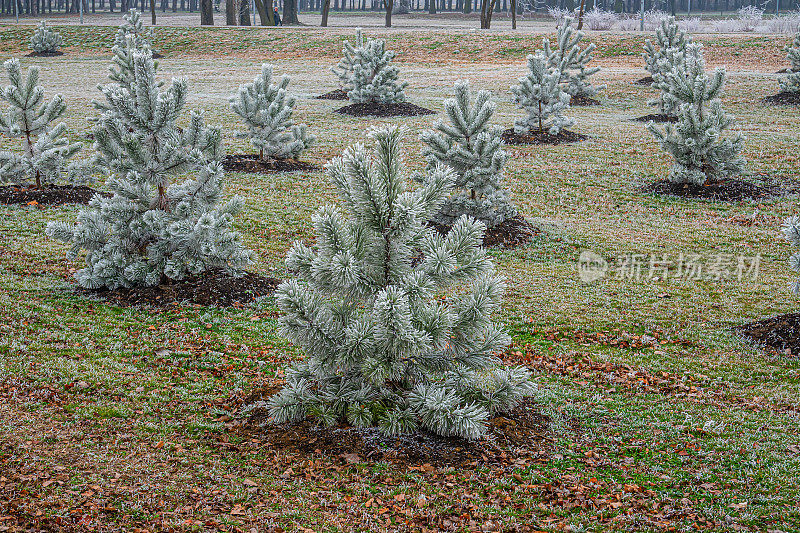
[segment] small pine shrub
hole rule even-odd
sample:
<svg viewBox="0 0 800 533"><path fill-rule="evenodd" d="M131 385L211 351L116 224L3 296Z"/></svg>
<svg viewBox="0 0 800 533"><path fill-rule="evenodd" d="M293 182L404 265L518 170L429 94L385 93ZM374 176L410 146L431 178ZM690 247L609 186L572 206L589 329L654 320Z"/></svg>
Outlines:
<svg viewBox="0 0 800 533"><path fill-rule="evenodd" d="M29 48L38 53L48 53L52 54L58 52L63 43L63 37L57 32L48 28L45 21L41 21L30 40Z"/></svg>

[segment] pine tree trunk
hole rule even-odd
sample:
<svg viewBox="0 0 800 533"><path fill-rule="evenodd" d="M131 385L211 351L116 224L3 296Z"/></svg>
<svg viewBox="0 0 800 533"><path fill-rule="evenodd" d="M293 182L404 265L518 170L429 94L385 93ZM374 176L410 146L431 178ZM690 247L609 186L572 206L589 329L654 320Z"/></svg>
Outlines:
<svg viewBox="0 0 800 533"><path fill-rule="evenodd" d="M150 0L151 21L151 23L154 27L156 24L156 17L155 0Z"/></svg>
<svg viewBox="0 0 800 533"><path fill-rule="evenodd" d="M328 19L330 8L330 6L331 0L324 0L323 6L322 9L322 20L321 27L327 27L328 23Z"/></svg>
<svg viewBox="0 0 800 533"><path fill-rule="evenodd" d="M235 0L225 0L226 26L236 26L236 19L235 6L234 4Z"/></svg>
<svg viewBox="0 0 800 533"><path fill-rule="evenodd" d="M201 25L214 25L213 14L214 8L213 4L213 0L200 0Z"/></svg>
<svg viewBox="0 0 800 533"><path fill-rule="evenodd" d="M389 28L392 24L392 13L394 2L393 0L384 0L386 9L385 22L385 27Z"/></svg>
<svg viewBox="0 0 800 533"><path fill-rule="evenodd" d="M516 30L517 28L517 0L511 0L512 22L512 30Z"/></svg>

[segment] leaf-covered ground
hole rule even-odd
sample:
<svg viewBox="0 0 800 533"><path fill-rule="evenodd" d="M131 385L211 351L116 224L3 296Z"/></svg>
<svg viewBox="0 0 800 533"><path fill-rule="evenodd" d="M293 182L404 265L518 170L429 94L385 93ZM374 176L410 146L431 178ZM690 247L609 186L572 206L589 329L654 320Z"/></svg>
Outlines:
<svg viewBox="0 0 800 533"><path fill-rule="evenodd" d="M553 147L509 147L508 184L521 211L543 231L529 247L491 252L510 283L501 318L516 341L504 358L532 367L541 390L535 401L550 426L528 444L539 452L479 458L467 464L379 459L320 448L309 453L269 445L268 431L251 423L241 408L254 393L280 385L280 368L301 354L276 335L277 309L269 298L253 306L223 309L189 306L161 310L118 307L74 294L71 275L81 264L64 259L65 247L43 236L47 220L73 220L78 207L2 206L0 254L0 530L108 531L349 531L353 530L628 531L698 530L793 531L800 529L799 360L796 355L764 353L731 333L733 325L796 309L788 245L779 237L781 220L797 210L796 197L728 204L645 195L640 187L665 176L669 161L635 117L646 114L651 90L630 83L644 75L639 65L640 36L593 35L598 45L603 106L569 111L589 141ZM267 59L294 78L290 87L299 95L298 121L305 121L320 142L305 159L320 167L375 124L402 123L410 128L407 156L410 168L421 168L417 133L436 121L438 116L374 120L345 117L332 112L340 103L312 98L336 87L330 67L344 37L307 29L286 31L158 28L157 47L165 53L160 75L188 78L191 106L204 109L208 121L223 125L230 154L247 147L232 136L238 126L226 98ZM745 153L754 176L796 186L800 121L796 108L763 107L759 99L776 92L784 37L705 37L710 65L728 64L730 81L724 103L747 138ZM410 83L410 101L440 112L455 80L464 77L496 94L498 125L511 126L516 112L508 102L507 87L525 71L523 59L540 37L471 32L422 35L392 31L389 44L401 50L401 73ZM227 191L245 197L246 207L236 224L260 259L252 270L265 276L286 277L282 258L293 239L311 240L310 216L321 204L338 201L321 171L268 176L231 173ZM58 58L23 60L40 66L48 94L63 92L69 106L67 123L76 139L86 139L96 84L104 81L113 28L63 28L70 53ZM620 270L590 284L580 281L576 262L584 249L609 259L638 253L640 270ZM650 257L676 259L697 253L705 270L697 277L650 271ZM0 27L0 59L25 50L19 44L30 28ZM737 260L760 254L758 273L736 278ZM729 257L727 276L712 264Z"/></svg>

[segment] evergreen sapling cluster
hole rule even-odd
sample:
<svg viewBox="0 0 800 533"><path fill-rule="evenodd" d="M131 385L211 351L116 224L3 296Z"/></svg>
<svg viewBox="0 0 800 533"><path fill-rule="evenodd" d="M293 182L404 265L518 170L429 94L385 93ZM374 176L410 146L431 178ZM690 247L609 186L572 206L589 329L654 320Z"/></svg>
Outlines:
<svg viewBox="0 0 800 533"><path fill-rule="evenodd" d="M800 27L791 45L786 48L787 58L790 63L790 72L782 79L779 82L782 91L793 93L800 93Z"/></svg>
<svg viewBox="0 0 800 533"><path fill-rule="evenodd" d="M455 97L445 100L444 104L449 122L439 121L433 130L426 130L421 136L424 145L423 154L427 161L429 171L435 171L438 165L445 165L455 173L454 191L442 204L431 220L442 225L451 226L463 215L468 215L482 222L489 228L496 226L516 216L517 212L508 200L508 194L503 185L503 167L507 156L502 147L502 128L488 124L496 108L490 100L491 96L488 91L479 91L472 103L468 82L460 81L455 84Z"/></svg>
<svg viewBox="0 0 800 533"><path fill-rule="evenodd" d="M221 154L219 129L205 127L201 115L192 113L188 126L181 130L176 125L186 102L187 88L184 80L174 80L165 90L156 79L156 68L149 47L135 48L129 36L125 51L116 46L126 60L117 59L123 70L115 75L123 83L111 83L100 88L105 100L96 104L102 115L93 129L97 164L109 172L107 185L112 197L96 195L85 209L79 212L76 225L54 222L47 226L48 235L71 244L70 257L86 250L86 266L75 274L80 285L91 289L155 285L170 279L175 280L213 268L244 266L251 262L251 253L242 247L238 233L232 228L233 216L241 209L242 201L237 197L227 201L222 200L222 168L218 161ZM193 175L180 181L173 178L192 171ZM132 70L125 70L128 58Z"/></svg>
<svg viewBox="0 0 800 533"><path fill-rule="evenodd" d="M552 68L547 59L541 52L527 57L529 73L525 76L518 79L519 83L510 88L512 95L512 102L525 111L528 116L520 118L515 121L514 130L516 134L542 134L546 132L552 135L558 135L562 129L572 125L573 121L563 116L562 112L569 108L570 95L563 91L560 82L561 76L559 71Z"/></svg>
<svg viewBox="0 0 800 533"><path fill-rule="evenodd" d="M680 29L674 17L670 17L661 21L660 27L656 31L656 39L657 47L649 39L645 43L643 57L645 61L645 69L650 73L653 80L650 86L662 89L658 98L647 103L657 106L660 114L667 116L675 116L680 102L671 97L671 92L662 88L667 74L673 71L676 54L685 54L686 47L690 40L686 36L685 32Z"/></svg>
<svg viewBox="0 0 800 533"><path fill-rule="evenodd" d="M340 87L346 94L353 89L352 78L354 65L356 61L356 50L363 48L365 44L362 28L357 28L355 42L345 41L343 45L342 57L336 67L330 69L339 79Z"/></svg>
<svg viewBox="0 0 800 533"><path fill-rule="evenodd" d="M592 42L586 48L581 49L580 45L585 36L584 32L575 29L572 25L573 19L567 16L557 27L556 48L552 48L549 39L545 38L543 42L543 53L550 68L560 74L560 83L567 94L576 99L592 99L606 86L592 86L590 77L600 71L600 67L588 67L588 63L593 59L592 53L596 47Z"/></svg>
<svg viewBox="0 0 800 533"><path fill-rule="evenodd" d="M710 180L713 184L740 174L745 171L745 160L740 156L743 140L740 134L727 138L722 134L732 126L733 119L723 111L719 97L724 83L725 71L718 68L712 76L706 75L702 44L689 43L684 52L676 52L673 57L673 69L663 73L663 78L657 85L678 103L677 110L678 121L675 125L667 124L663 132L651 122L647 127L662 146L673 158L674 162L668 178L672 183L702 185Z"/></svg>
<svg viewBox="0 0 800 533"><path fill-rule="evenodd" d="M39 85L39 69L31 66L24 76L18 59L10 59L3 64L11 84L3 88L0 99L9 105L5 111L0 110L0 133L12 138L21 140L21 152L0 151L0 182L26 186L33 183L37 188L56 184L65 181L73 185L89 181L89 172L86 166L68 160L82 148L81 143L70 143L66 136L66 127L64 123L52 124L64 114L66 106L62 95L58 94L48 101L45 100L43 87Z"/></svg>
<svg viewBox="0 0 800 533"><path fill-rule="evenodd" d="M399 68L391 64L396 52L385 50L385 40L372 38L364 39L359 28L355 46L346 41L343 52L344 56L338 70L334 70L340 78L342 86L349 88L348 97L353 103L367 103L390 104L402 103L406 100L404 90L408 83L399 81Z"/></svg>
<svg viewBox="0 0 800 533"><path fill-rule="evenodd" d="M45 21L41 21L37 27L30 40L29 48L39 54L56 54L63 43L63 39L61 35L47 26Z"/></svg>
<svg viewBox="0 0 800 533"><path fill-rule="evenodd" d="M440 435L476 438L484 433L490 415L511 409L534 389L527 369L501 367L494 353L505 348L510 339L490 318L499 306L505 284L494 272L492 261L480 246L485 226L463 215L445 237L425 225L447 196L454 179L453 171L441 165L428 173L420 188L408 191L401 159L402 128L386 128L369 134L377 146L372 150L358 144L331 162L327 170L347 209L346 216L333 207L323 207L313 218L316 235L314 248L296 242L288 253L286 264L300 279L284 282L276 292L277 304L284 313L280 320L282 334L306 353L305 359L286 370L286 385L268 404L275 423L311 418L330 426L345 420L356 427L379 427L386 434L394 435L426 429Z"/></svg>
<svg viewBox="0 0 800 533"><path fill-rule="evenodd" d="M294 97L288 95L286 90L290 81L289 77L285 75L273 84L273 67L269 64L262 64L261 74L252 82L241 87L236 96L230 98L230 104L233 111L241 117L247 127L247 131L239 133L240 137L248 138L259 151L259 156L262 160L266 157L281 159L291 158L296 159L303 152L309 149L315 140L314 136L307 133L306 124L295 125L291 119L296 101Z"/></svg>

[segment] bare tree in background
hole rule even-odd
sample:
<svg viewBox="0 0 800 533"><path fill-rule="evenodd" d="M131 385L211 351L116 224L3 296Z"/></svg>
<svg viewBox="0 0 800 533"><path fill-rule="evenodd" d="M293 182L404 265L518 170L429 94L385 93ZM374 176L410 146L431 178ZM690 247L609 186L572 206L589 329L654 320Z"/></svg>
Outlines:
<svg viewBox="0 0 800 533"><path fill-rule="evenodd" d="M386 10L385 21L385 27L392 27L392 13L394 5L394 0L384 0ZM433 1L435 0L430 0Z"/></svg>
<svg viewBox="0 0 800 533"><path fill-rule="evenodd" d="M322 18L321 27L327 27L331 0L323 0L322 13Z"/></svg>
<svg viewBox="0 0 800 533"><path fill-rule="evenodd" d="M285 0L283 10L283 18L282 20L284 24L300 24L298 17L298 0Z"/></svg>
<svg viewBox="0 0 800 533"><path fill-rule="evenodd" d="M213 4L213 0L200 0L201 25L214 25L213 16L214 7Z"/></svg>
<svg viewBox="0 0 800 533"><path fill-rule="evenodd" d="M481 0L481 29L489 29L491 24L491 20L496 2L496 0Z"/></svg>
<svg viewBox="0 0 800 533"><path fill-rule="evenodd" d="M225 0L226 25L231 26L237 25L236 12L236 6L237 0Z"/></svg>

